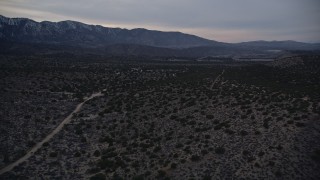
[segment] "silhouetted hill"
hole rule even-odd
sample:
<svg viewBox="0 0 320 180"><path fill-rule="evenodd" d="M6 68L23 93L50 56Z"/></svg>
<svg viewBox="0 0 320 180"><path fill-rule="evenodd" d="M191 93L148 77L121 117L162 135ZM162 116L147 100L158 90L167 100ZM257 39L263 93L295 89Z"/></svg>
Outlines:
<svg viewBox="0 0 320 180"><path fill-rule="evenodd" d="M50 22L48 21L38 22L25 18L8 18L0 15L0 38L4 40L11 41L29 43L39 43L62 44L86 46L93 46L95 47L113 44L135 44L160 47L183 48L187 47L204 46L217 44L221 44L218 42L209 40L192 35L176 32L165 32L143 29L139 28L130 30L118 28L110 28L97 25L89 25L73 21Z"/></svg>

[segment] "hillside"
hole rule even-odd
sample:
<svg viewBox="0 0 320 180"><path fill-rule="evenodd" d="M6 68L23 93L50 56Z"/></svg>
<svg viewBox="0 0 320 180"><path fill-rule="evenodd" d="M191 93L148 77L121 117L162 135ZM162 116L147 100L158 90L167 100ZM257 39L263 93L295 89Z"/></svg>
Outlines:
<svg viewBox="0 0 320 180"><path fill-rule="evenodd" d="M113 44L135 44L160 47L167 47L176 48L202 46L212 45L220 43L195 36L178 32L164 32L144 29L140 28L131 30L118 28L110 28L97 25L90 25L79 22L73 21L50 22L48 21L38 22L25 18L8 18L0 15L0 38L3 40L28 43L38 43L61 44L85 46L92 46L96 47Z"/></svg>

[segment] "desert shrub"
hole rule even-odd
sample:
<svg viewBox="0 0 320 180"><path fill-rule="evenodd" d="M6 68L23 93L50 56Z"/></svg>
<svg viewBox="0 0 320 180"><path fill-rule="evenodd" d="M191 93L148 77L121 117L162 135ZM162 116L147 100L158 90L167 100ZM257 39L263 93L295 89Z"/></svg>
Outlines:
<svg viewBox="0 0 320 180"><path fill-rule="evenodd" d="M136 175L131 179L136 180L144 180L144 176L142 175Z"/></svg>
<svg viewBox="0 0 320 180"><path fill-rule="evenodd" d="M163 170L158 170L158 177L164 177L166 174L167 173Z"/></svg>
<svg viewBox="0 0 320 180"><path fill-rule="evenodd" d="M282 175L281 171L277 170L275 173L276 177L281 177Z"/></svg>
<svg viewBox="0 0 320 180"><path fill-rule="evenodd" d="M58 153L56 152L52 152L48 155L51 157L57 157Z"/></svg>
<svg viewBox="0 0 320 180"><path fill-rule="evenodd" d="M212 115L206 115L206 118L209 119L213 119L215 117Z"/></svg>
<svg viewBox="0 0 320 180"><path fill-rule="evenodd" d="M223 126L220 124L219 124L215 126L214 129L215 130L220 130Z"/></svg>
<svg viewBox="0 0 320 180"><path fill-rule="evenodd" d="M87 141L86 137L82 136L81 139L82 144L83 143L87 142Z"/></svg>
<svg viewBox="0 0 320 180"><path fill-rule="evenodd" d="M153 151L153 152L157 152L161 150L161 146L155 146L154 150Z"/></svg>
<svg viewBox="0 0 320 180"><path fill-rule="evenodd" d="M176 144L175 148L176 147L177 148L181 148L185 146L181 143L177 143L179 144Z"/></svg>
<svg viewBox="0 0 320 180"><path fill-rule="evenodd" d="M187 124L191 125L195 125L196 123L196 121L194 120L191 121Z"/></svg>
<svg viewBox="0 0 320 180"><path fill-rule="evenodd" d="M97 150L94 152L94 156L97 157L99 157L101 153L99 152L101 151Z"/></svg>
<svg viewBox="0 0 320 180"><path fill-rule="evenodd" d="M43 144L44 148L45 147L49 146L49 144L50 143L46 142L44 143Z"/></svg>
<svg viewBox="0 0 320 180"><path fill-rule="evenodd" d="M103 169L108 168L112 168L114 164L114 161L106 159L104 160L100 160L98 164L102 170Z"/></svg>
<svg viewBox="0 0 320 180"><path fill-rule="evenodd" d="M241 136L244 136L248 135L248 132L244 130L241 130L240 133Z"/></svg>
<svg viewBox="0 0 320 180"><path fill-rule="evenodd" d="M30 142L30 139L27 143L29 147L31 147L35 145L36 143L35 142L31 140Z"/></svg>
<svg viewBox="0 0 320 180"><path fill-rule="evenodd" d="M304 127L305 125L305 123L299 122L298 122L294 124L298 127Z"/></svg>
<svg viewBox="0 0 320 180"><path fill-rule="evenodd" d="M206 180L211 180L213 178L209 175L206 175L201 179Z"/></svg>
<svg viewBox="0 0 320 180"><path fill-rule="evenodd" d="M234 134L235 132L229 129L225 129L225 133L229 134L230 135Z"/></svg>
<svg viewBox="0 0 320 180"><path fill-rule="evenodd" d="M262 151L261 150L258 154L258 156L262 157L265 153Z"/></svg>
<svg viewBox="0 0 320 180"><path fill-rule="evenodd" d="M247 115L241 115L241 119L246 119L247 117Z"/></svg>
<svg viewBox="0 0 320 180"><path fill-rule="evenodd" d="M74 155L74 157L80 157L81 155L81 154L78 150Z"/></svg>
<svg viewBox="0 0 320 180"><path fill-rule="evenodd" d="M212 122L215 124L219 124L219 120L216 119Z"/></svg>
<svg viewBox="0 0 320 180"><path fill-rule="evenodd" d="M31 115L27 115L23 117L26 119L30 119L31 117Z"/></svg>
<svg viewBox="0 0 320 180"><path fill-rule="evenodd" d="M278 121L284 120L283 119L283 117L280 117L280 116L275 119Z"/></svg>
<svg viewBox="0 0 320 180"><path fill-rule="evenodd" d="M318 163L320 163L320 149L316 149L318 150L314 150L313 154L311 156L312 159Z"/></svg>
<svg viewBox="0 0 320 180"><path fill-rule="evenodd" d="M293 120L289 120L288 119L287 124L293 124L295 122Z"/></svg>
<svg viewBox="0 0 320 180"><path fill-rule="evenodd" d="M94 174L100 172L100 168L94 167L95 168L91 168L86 171L86 173L90 174Z"/></svg>
<svg viewBox="0 0 320 180"><path fill-rule="evenodd" d="M256 130L255 133L255 135L260 135L262 133L258 130Z"/></svg>
<svg viewBox="0 0 320 180"><path fill-rule="evenodd" d="M280 145L279 145L275 148L278 150L282 150L284 148Z"/></svg>
<svg viewBox="0 0 320 180"><path fill-rule="evenodd" d="M261 166L257 161L254 165L255 167L260 168Z"/></svg>
<svg viewBox="0 0 320 180"><path fill-rule="evenodd" d="M249 155L249 151L245 150L241 153L245 156Z"/></svg>
<svg viewBox="0 0 320 180"><path fill-rule="evenodd" d="M193 162L198 161L201 159L200 156L196 155L192 155L191 157L191 161L195 161Z"/></svg>
<svg viewBox="0 0 320 180"><path fill-rule="evenodd" d="M114 174L112 178L112 180L124 180L122 177L115 173Z"/></svg>
<svg viewBox="0 0 320 180"><path fill-rule="evenodd" d="M208 151L204 149L205 150L201 150L201 154L206 155L204 154L208 154Z"/></svg>
<svg viewBox="0 0 320 180"><path fill-rule="evenodd" d="M275 162L273 161L269 161L268 165L270 166L274 166L275 164Z"/></svg>
<svg viewBox="0 0 320 180"><path fill-rule="evenodd" d="M220 146L221 147L217 147L215 150L215 153L218 154L224 154L225 152L225 148Z"/></svg>
<svg viewBox="0 0 320 180"><path fill-rule="evenodd" d="M105 180L106 178L105 174L99 173L95 175L91 177L90 176L90 180Z"/></svg>
<svg viewBox="0 0 320 180"><path fill-rule="evenodd" d="M171 169L176 169L177 165L176 163L171 163L171 167L170 165Z"/></svg>
<svg viewBox="0 0 320 180"><path fill-rule="evenodd" d="M170 119L173 120L177 119L177 116L176 115L172 115L171 114Z"/></svg>
<svg viewBox="0 0 320 180"><path fill-rule="evenodd" d="M269 128L269 125L268 120L265 119L263 122L263 127L267 129Z"/></svg>

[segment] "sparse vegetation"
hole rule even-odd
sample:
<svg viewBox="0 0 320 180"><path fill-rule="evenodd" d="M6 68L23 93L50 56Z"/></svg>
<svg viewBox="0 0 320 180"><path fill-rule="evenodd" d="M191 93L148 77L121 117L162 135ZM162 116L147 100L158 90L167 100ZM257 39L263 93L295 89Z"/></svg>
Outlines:
<svg viewBox="0 0 320 180"><path fill-rule="evenodd" d="M304 173L315 179L318 172L314 170L319 161L318 144L319 139L311 127L319 127L319 123L312 120L319 115L319 73L316 69L309 73L306 69L296 68L282 68L250 63L226 64L189 62L183 63L134 59L130 61L116 57L97 61L75 58L71 61L62 59L57 62L58 66L54 66L50 60L45 58L30 57L26 64L20 60L0 61L1 90L3 123L0 132L6 132L6 136L1 136L1 167L17 159L54 129L83 100L94 92L101 91L106 92L103 96L87 101L78 113L73 114L71 123L67 125L29 159L27 163L20 165L9 174L4 175L5 179L13 179L21 175L29 176L35 170L44 174L50 169L50 174L39 178L47 178L60 179L62 175L79 179L175 179L179 178L184 179L222 179L235 178L234 173L239 172L238 177L244 179L265 178L266 173L270 179L278 178L291 179L294 175L298 179L304 179ZM217 79L224 68L224 74Z"/></svg>

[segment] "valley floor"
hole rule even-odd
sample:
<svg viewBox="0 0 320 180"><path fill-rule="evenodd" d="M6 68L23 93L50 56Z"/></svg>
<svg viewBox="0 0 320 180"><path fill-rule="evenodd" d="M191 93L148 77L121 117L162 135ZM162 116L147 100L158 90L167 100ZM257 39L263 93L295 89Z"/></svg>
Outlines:
<svg viewBox="0 0 320 180"><path fill-rule="evenodd" d="M8 57L0 59L0 114L1 118L0 137L0 179L225 179L320 179L320 153L320 67L318 62L306 58L300 66L279 67L271 63L265 64L242 63L238 64L171 62L106 61L82 60L70 62L62 60L57 62L35 57L25 59ZM34 147L38 150L12 168L5 168L23 157ZM86 100L93 92L102 92L102 95ZM81 108L75 109L82 101ZM60 125L61 129L52 134ZM42 146L36 146L40 141Z"/></svg>

